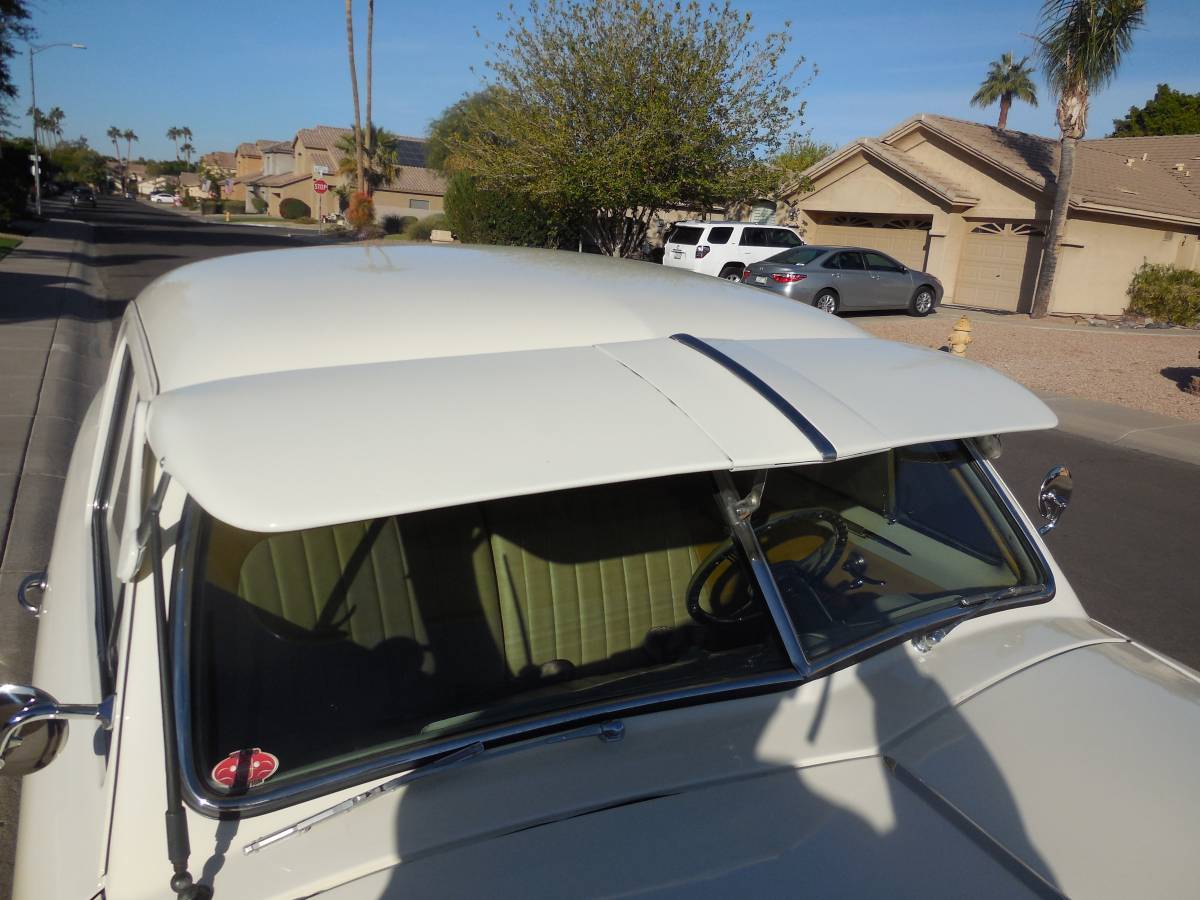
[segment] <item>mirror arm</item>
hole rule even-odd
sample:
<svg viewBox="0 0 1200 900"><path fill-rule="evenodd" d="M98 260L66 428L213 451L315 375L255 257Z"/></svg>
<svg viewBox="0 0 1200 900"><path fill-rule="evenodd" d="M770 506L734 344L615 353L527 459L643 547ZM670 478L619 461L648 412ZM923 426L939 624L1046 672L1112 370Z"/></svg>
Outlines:
<svg viewBox="0 0 1200 900"><path fill-rule="evenodd" d="M105 730L111 730L112 724L113 696L108 696L98 704L93 705L73 704L64 704L45 702L31 704L9 717L0 735L0 770L4 767L4 759L13 741L23 727L37 722L74 719L97 720Z"/></svg>

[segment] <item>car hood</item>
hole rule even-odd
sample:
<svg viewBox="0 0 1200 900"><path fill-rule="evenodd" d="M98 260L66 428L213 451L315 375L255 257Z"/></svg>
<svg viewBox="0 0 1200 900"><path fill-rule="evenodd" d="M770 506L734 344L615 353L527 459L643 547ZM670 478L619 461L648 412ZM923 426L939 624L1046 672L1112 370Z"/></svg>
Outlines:
<svg viewBox="0 0 1200 900"><path fill-rule="evenodd" d="M397 896L610 896L779 896L787 884L820 897L1182 896L1194 887L1194 843L1200 822L1200 783L1191 754L1200 741L1200 688L1195 675L1129 643L1101 643L1070 650L1022 670L915 727L885 747L882 754L744 776L678 793L651 796L415 857L320 894L340 900Z"/></svg>

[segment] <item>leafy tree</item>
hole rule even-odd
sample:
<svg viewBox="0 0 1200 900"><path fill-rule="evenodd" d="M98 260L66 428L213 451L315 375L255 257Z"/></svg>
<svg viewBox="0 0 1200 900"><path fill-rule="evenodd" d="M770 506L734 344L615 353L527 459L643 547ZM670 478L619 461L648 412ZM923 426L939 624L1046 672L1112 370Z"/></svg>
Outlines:
<svg viewBox="0 0 1200 900"><path fill-rule="evenodd" d="M30 18L26 0L0 0L0 134L12 122L7 110L7 102L16 96L16 88L13 82L10 61L17 53L16 43L29 40L34 36L34 31L28 23Z"/></svg>
<svg viewBox="0 0 1200 900"><path fill-rule="evenodd" d="M104 158L94 150L87 146L86 141L64 141L48 152L50 167L68 182L98 186L106 182L108 176Z"/></svg>
<svg viewBox="0 0 1200 900"><path fill-rule="evenodd" d="M525 194L500 187L489 188L468 173L460 172L449 177L445 198L445 216L451 230L465 243L491 244L556 248L560 246L578 231L559 209L541 203Z"/></svg>
<svg viewBox="0 0 1200 900"><path fill-rule="evenodd" d="M810 135L792 136L785 149L773 158L772 164L776 171L777 186L776 193L806 192L812 190L811 183L800 174L817 162L834 152L835 145L813 140Z"/></svg>
<svg viewBox="0 0 1200 900"><path fill-rule="evenodd" d="M163 175L176 176L191 170L186 162L177 159L175 160L150 160L146 162L146 174L151 177Z"/></svg>
<svg viewBox="0 0 1200 900"><path fill-rule="evenodd" d="M1034 318L1044 317L1048 311L1060 255L1078 141L1085 134L1090 95L1110 82L1132 44L1133 34L1144 19L1145 0L1045 0L1037 39L1039 59L1048 83L1057 98L1056 116L1061 135L1056 190L1049 237L1046 243L1031 313Z"/></svg>
<svg viewBox="0 0 1200 900"><path fill-rule="evenodd" d="M32 140L27 138L6 139L0 138L0 222L5 222L24 214L27 200L33 189L33 183L28 156L32 151Z"/></svg>
<svg viewBox="0 0 1200 900"><path fill-rule="evenodd" d="M990 63L988 74L970 101L972 106L987 107L998 101L1000 105L998 128L1002 130L1006 129L1008 113L1015 98L1036 107L1038 103L1036 93L1036 87L1032 79L1033 69L1027 65L1028 57L1015 61L1011 52L1005 52L1000 59Z"/></svg>
<svg viewBox="0 0 1200 900"><path fill-rule="evenodd" d="M1200 93L1189 94L1171 89L1168 84L1158 84L1155 95L1142 107L1131 107L1126 117L1114 121L1112 137L1191 134L1200 133Z"/></svg>
<svg viewBox="0 0 1200 900"><path fill-rule="evenodd" d="M650 222L661 209L682 205L704 208L769 191L775 176L766 160L780 149L783 133L798 121L803 111L795 81L802 60L786 61L791 38L786 30L756 37L750 15L736 10L728 0L703 6L696 0L532 0L524 16L511 7L505 37L488 45L490 102L465 107L465 130L447 136L446 147L456 166L479 180L480 187L522 197L565 214L606 254L628 256L639 252Z"/></svg>

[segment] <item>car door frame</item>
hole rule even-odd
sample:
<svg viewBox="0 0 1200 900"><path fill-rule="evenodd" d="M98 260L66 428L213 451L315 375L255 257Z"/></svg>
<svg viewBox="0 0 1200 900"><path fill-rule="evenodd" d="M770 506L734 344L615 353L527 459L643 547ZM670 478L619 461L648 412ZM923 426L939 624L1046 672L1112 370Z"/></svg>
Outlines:
<svg viewBox="0 0 1200 900"><path fill-rule="evenodd" d="M868 297L874 283L869 276L861 249L846 248L838 250L822 263L822 268L829 272L831 285L838 294L840 310L860 310L869 307ZM856 254L862 263L863 269L844 269L840 267L841 257L848 254ZM840 264L836 268L828 265L835 261Z"/></svg>
<svg viewBox="0 0 1200 900"><path fill-rule="evenodd" d="M883 309L904 308L910 300L912 281L909 268L899 261L880 251L873 249L865 249L861 251L866 270L872 282L869 297L871 307ZM884 269L873 269L870 262L867 258L867 254L874 254L891 263L894 268Z"/></svg>

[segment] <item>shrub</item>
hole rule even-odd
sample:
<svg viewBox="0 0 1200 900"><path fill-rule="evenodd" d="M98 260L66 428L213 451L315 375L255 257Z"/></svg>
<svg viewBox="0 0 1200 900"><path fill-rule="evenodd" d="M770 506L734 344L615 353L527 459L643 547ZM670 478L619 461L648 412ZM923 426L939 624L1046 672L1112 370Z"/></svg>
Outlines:
<svg viewBox="0 0 1200 900"><path fill-rule="evenodd" d="M311 210L309 206L301 200L297 198L286 198L280 202L279 208L281 217L288 219L297 219L307 217L311 217Z"/></svg>
<svg viewBox="0 0 1200 900"><path fill-rule="evenodd" d="M265 200L258 196L252 196L251 201L252 207L256 213L262 214L266 212L268 208L268 204Z"/></svg>
<svg viewBox="0 0 1200 900"><path fill-rule="evenodd" d="M439 213L414 221L404 230L404 236L410 240L425 241L430 240L431 232L436 229L449 229L445 215Z"/></svg>
<svg viewBox="0 0 1200 900"><path fill-rule="evenodd" d="M361 229L374 222L374 208L372 199L364 192L357 192L352 195L349 206L345 214L347 222L354 228Z"/></svg>
<svg viewBox="0 0 1200 900"><path fill-rule="evenodd" d="M199 205L199 201L194 196L186 195L181 200L181 204L184 208L193 209Z"/></svg>
<svg viewBox="0 0 1200 900"><path fill-rule="evenodd" d="M233 213L245 213L245 200L226 199L221 202L222 211Z"/></svg>
<svg viewBox="0 0 1200 900"><path fill-rule="evenodd" d="M1179 325L1192 326L1200 324L1200 272L1168 265L1144 263L1135 274L1127 291L1130 300L1129 311Z"/></svg>
<svg viewBox="0 0 1200 900"><path fill-rule="evenodd" d="M385 234L397 234L403 229L403 223L401 217L397 215L391 214L383 217L381 221L382 227Z"/></svg>
<svg viewBox="0 0 1200 900"><path fill-rule="evenodd" d="M314 218L307 216L302 216L291 220L292 221L298 224L316 224L316 220Z"/></svg>

